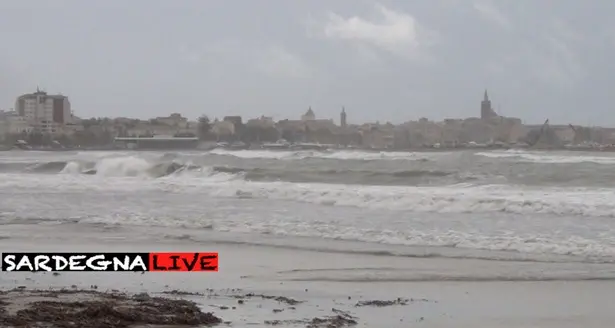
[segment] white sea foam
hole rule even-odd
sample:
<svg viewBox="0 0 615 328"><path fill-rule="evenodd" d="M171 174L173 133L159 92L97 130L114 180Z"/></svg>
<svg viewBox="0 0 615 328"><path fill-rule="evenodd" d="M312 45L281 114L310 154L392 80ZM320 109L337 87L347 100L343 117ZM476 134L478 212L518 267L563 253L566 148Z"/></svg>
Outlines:
<svg viewBox="0 0 615 328"><path fill-rule="evenodd" d="M237 182L217 189L211 193L217 196L285 200L324 205L349 206L376 209L418 212L453 213L469 213L502 212L521 214L541 214L615 217L615 189L593 190L580 189L577 191L553 188L546 190L530 190L504 186L475 186L462 188L454 187L435 187L359 186L320 184L296 184L283 182L269 183Z"/></svg>
<svg viewBox="0 0 615 328"><path fill-rule="evenodd" d="M482 185L462 184L434 187L345 185L341 184L273 182L259 182L245 181L242 174L218 173L207 167L191 170L179 170L161 178L155 178L166 174L152 174L153 163L137 157L102 158L95 166L96 176L73 175L62 178L56 175L42 177L16 174L4 174L3 185L18 188L52 188L56 186L72 190L92 189L109 190L121 189L140 190L161 190L170 189L176 191L203 193L213 197L281 200L331 206L343 206L424 213L498 213L572 215L590 217L615 217L615 188L568 188L550 187L534 188L505 185ZM82 172L84 168L79 162L70 162L65 166L64 173ZM123 177L139 177L147 180L121 179Z"/></svg>
<svg viewBox="0 0 615 328"><path fill-rule="evenodd" d="M492 158L506 158L514 160L518 162L540 163L551 164L565 164L588 163L615 165L615 156L597 156L579 153L562 155L557 155L545 152L531 152L519 150L509 150L505 151L480 152L475 154L477 155Z"/></svg>
<svg viewBox="0 0 615 328"><path fill-rule="evenodd" d="M527 186L497 185L480 186L468 184L432 187L344 185L319 183L253 182L244 180L242 174L219 173L206 166L189 169L180 169L158 178L148 173L158 164L142 156L115 156L100 156L93 164L97 174L82 175L86 161L76 160L68 162L62 174L0 174L0 190L4 191L0 204L0 221L16 219L59 220L74 219L82 222L152 226L167 226L214 229L218 231L253 232L271 234L357 240L378 243L423 246L439 246L538 253L615 257L615 234L608 221L615 216L615 189L546 187L532 188Z"/></svg>
<svg viewBox="0 0 615 328"><path fill-rule="evenodd" d="M179 227L191 229L213 229L224 232L240 232L350 240L397 245L434 246L489 250L615 258L615 233L605 229L602 234L591 237L576 236L571 232L561 233L560 229L569 227L570 215L584 215L588 221L592 215L612 215L615 211L615 203L606 199L582 207L584 192L568 193L561 191L524 193L519 190L500 187L480 188L474 187L453 189L437 188L398 188L399 195L383 189L339 186L328 192L320 185L298 185L274 183L251 183L232 179L230 175L214 175L202 178L168 177L161 179L138 180L89 176L83 179L56 181L54 186L37 183L38 192L47 192L54 187L69 193L79 190L90 193L89 202L65 203L52 213L59 221L71 214L81 222L126 225ZM288 200L329 205L337 204L368 209L367 217L359 218L352 212L326 210L329 206L312 208L314 215L296 215L283 209L296 207L291 203L282 203L275 200ZM32 216L39 209L58 206L57 199L41 200L34 206L31 200L24 198L11 203L11 216ZM231 198L251 198L260 197L269 201L264 203L278 208L279 214L273 216L253 205L246 207L237 203L215 201L216 197ZM484 215L490 212L500 216L502 211L522 213L531 217L538 213L563 214L562 219L554 217L543 219L536 217L516 223L509 216L507 223L499 223L495 217L488 219ZM429 222L428 217L422 220L420 212L452 214L451 220L471 220L456 228L442 229L442 221ZM108 196L96 196L95 191L122 196L132 200L133 204L121 202L112 207ZM551 232L543 227L548 220L556 224ZM193 203L177 203L177 197L191 199ZM164 198L153 197L152 192L165 191ZM374 208L389 214L377 216ZM609 191L610 200L615 199L615 193ZM472 217L469 212L479 215L482 211L482 217ZM399 210L399 214L391 214L390 210ZM178 195L169 200L170 195Z"/></svg>
<svg viewBox="0 0 615 328"><path fill-rule="evenodd" d="M295 159L316 158L346 160L426 160L433 158L444 156L450 154L445 152L422 153L418 152L377 152L355 151L335 151L331 152L311 151L280 151L258 150L233 150L215 149L210 152L211 154L231 156L249 159L259 158L278 159L290 160Z"/></svg>
<svg viewBox="0 0 615 328"><path fill-rule="evenodd" d="M60 173L71 174L80 174L91 170L97 175L107 177L146 177L150 175L148 171L154 167L155 164L143 158L134 156L129 156L127 157L107 157L98 159L92 166L89 162L83 161L69 161Z"/></svg>

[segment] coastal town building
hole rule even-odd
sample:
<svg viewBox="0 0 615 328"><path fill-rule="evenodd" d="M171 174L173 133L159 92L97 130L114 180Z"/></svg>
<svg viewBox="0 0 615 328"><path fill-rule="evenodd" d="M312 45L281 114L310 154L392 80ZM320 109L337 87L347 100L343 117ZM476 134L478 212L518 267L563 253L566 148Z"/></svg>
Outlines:
<svg viewBox="0 0 615 328"><path fill-rule="evenodd" d="M59 130L66 124L72 123L72 114L69 98L63 95L51 95L38 89L36 92L19 96L16 101L15 105L15 109L19 116L24 117L26 121L30 124L35 132L46 133L55 133Z"/></svg>
<svg viewBox="0 0 615 328"><path fill-rule="evenodd" d="M309 108L305 114L301 116L301 120L304 121L308 121L315 120L316 118L314 111L313 111L310 106Z"/></svg>
<svg viewBox="0 0 615 328"><path fill-rule="evenodd" d="M165 117L157 117L148 121L134 120L129 120L125 119L117 120L111 126L116 135L120 135L126 137L131 137L176 136L196 136L198 123L194 122L191 122L186 118L177 113L173 113ZM119 131L123 131L120 133L116 133Z"/></svg>
<svg viewBox="0 0 615 328"><path fill-rule="evenodd" d="M493 109L490 102L488 94L486 89L484 93L484 98L482 102L481 103L481 119L486 120L490 120L499 117Z"/></svg>
<svg viewBox="0 0 615 328"><path fill-rule="evenodd" d="M246 126L250 127L267 128L274 128L275 126L275 122L273 118L271 117L261 116L260 118L250 119L246 122Z"/></svg>
<svg viewBox="0 0 615 328"><path fill-rule="evenodd" d="M241 116L225 116L223 119L223 121L229 122L233 124L233 125L237 127L242 125L243 120Z"/></svg>
<svg viewBox="0 0 615 328"><path fill-rule="evenodd" d="M224 120L222 121L216 121L212 124L211 128L211 132L216 136L217 140L223 140L229 138L234 135L235 135L235 125L233 121Z"/></svg>
<svg viewBox="0 0 615 328"><path fill-rule="evenodd" d="M181 114L177 113L173 113L168 116L164 117L157 117L154 119L157 123L169 126L183 127L187 125L188 123L188 119L182 116Z"/></svg>
<svg viewBox="0 0 615 328"><path fill-rule="evenodd" d="M7 111L0 114L0 135L14 134L14 135L32 132L33 129L28 123L24 117L19 116L17 112L13 111Z"/></svg>

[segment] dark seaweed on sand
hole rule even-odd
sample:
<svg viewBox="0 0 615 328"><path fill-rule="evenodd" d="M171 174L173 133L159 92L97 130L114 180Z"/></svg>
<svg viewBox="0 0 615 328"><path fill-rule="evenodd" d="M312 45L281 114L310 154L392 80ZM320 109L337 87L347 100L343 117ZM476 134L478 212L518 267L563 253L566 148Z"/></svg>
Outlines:
<svg viewBox="0 0 615 328"><path fill-rule="evenodd" d="M249 294L241 295L235 295L232 297L239 298L246 298L259 297L263 299L268 299L273 300L290 305L296 305L302 303L303 303L303 301L299 301L294 299L282 296L273 296L260 294L248 293Z"/></svg>
<svg viewBox="0 0 615 328"><path fill-rule="evenodd" d="M397 298L396 300L377 300L361 301L359 302L355 305L356 307L369 306L381 307L397 305L407 305L410 300L401 298Z"/></svg>
<svg viewBox="0 0 615 328"><path fill-rule="evenodd" d="M284 326L302 324L306 324L306 328L338 328L349 327L357 325L358 323L355 317L344 311L333 309L332 310L335 314L335 315L323 317L316 317L312 319L296 320L267 320L264 322L266 325L277 326Z"/></svg>
<svg viewBox="0 0 615 328"><path fill-rule="evenodd" d="M83 327L94 328L124 328L136 325L204 325L211 326L219 324L223 321L211 313L203 313L194 302L183 300L175 300L157 297L150 297L144 293L132 297L122 294L110 294L88 291L81 292L97 296L88 301L37 301L30 303L26 307L11 314L5 308L11 303L6 299L8 293L3 293L5 298L0 305L0 327L36 327L44 322L44 327L65 328ZM45 296L69 293L68 291L45 291ZM71 294L79 291L70 291Z"/></svg>

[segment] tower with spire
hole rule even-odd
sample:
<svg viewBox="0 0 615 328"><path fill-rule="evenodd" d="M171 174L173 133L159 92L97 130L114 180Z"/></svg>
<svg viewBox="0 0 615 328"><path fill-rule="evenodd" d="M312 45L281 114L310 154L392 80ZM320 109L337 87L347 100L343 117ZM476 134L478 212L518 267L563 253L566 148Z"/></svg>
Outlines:
<svg viewBox="0 0 615 328"><path fill-rule="evenodd" d="M345 109L346 108L342 107L342 110L340 114L340 123L341 127L345 127L347 126L346 115Z"/></svg>
<svg viewBox="0 0 615 328"><path fill-rule="evenodd" d="M488 120L498 116L492 108L490 99L489 98L487 90L485 89L483 102L482 100L481 105L481 119L486 120Z"/></svg>

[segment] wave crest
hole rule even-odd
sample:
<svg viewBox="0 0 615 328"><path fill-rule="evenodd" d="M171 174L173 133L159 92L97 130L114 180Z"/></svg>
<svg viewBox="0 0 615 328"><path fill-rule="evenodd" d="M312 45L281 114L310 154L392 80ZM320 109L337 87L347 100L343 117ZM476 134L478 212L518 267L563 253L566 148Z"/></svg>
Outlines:
<svg viewBox="0 0 615 328"><path fill-rule="evenodd" d="M131 155L89 158L75 160L26 163L0 163L0 171L5 173L10 172L21 173L91 175L106 177L139 177L158 178L170 176L185 176L202 177L203 175L222 174L249 181L272 182L282 181L300 183L317 183L321 182L345 184L386 185L416 185L427 183L454 184L478 179L478 177L453 171L434 170L415 168L397 170L385 167L377 167L366 169L360 166L356 168L328 168L320 165L314 166L265 165L255 166L211 165L202 164L208 160L202 157L192 158L193 162L177 154L163 154L165 155L151 157Z"/></svg>

